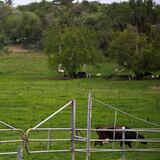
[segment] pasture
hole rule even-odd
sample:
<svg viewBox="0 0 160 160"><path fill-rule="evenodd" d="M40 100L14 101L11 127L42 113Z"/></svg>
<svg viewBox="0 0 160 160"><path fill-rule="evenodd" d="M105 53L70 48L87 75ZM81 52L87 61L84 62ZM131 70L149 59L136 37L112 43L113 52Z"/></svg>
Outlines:
<svg viewBox="0 0 160 160"><path fill-rule="evenodd" d="M48 66L46 55L35 53L18 53L14 54L0 56L0 120L1 120L17 128L20 128L26 131L29 128L33 127L72 99L76 99L77 106L76 117L76 128L86 128L87 108L87 103L88 93L91 92L93 97L122 110L146 120L160 124L160 81L156 80L126 81L115 81L109 80L109 81L99 78L82 79L60 80L53 80L57 73L52 73ZM97 125L113 125L114 121L114 112L95 102L93 104L93 115L92 128L96 128ZM50 160L54 158L55 160L70 159L70 153L60 153L36 154L30 155L26 153L23 160ZM52 119L45 124L44 127L70 127L70 110L66 109L63 113ZM117 115L117 124L121 124L126 125L132 128L150 128L154 127L129 117L119 114ZM160 153L127 153L126 156L128 160L159 160L160 156ZM111 160L120 158L121 153L91 153L91 159L96 160L102 160L106 159ZM51 144L51 148L58 149L65 147L70 147L67 142L62 142L59 144L56 142ZM12 149L17 147L13 144L5 145L0 144L0 151L14 150ZM30 144L32 149L43 149L47 147L47 144L43 143L34 144ZM51 134L55 137L53 138L62 136L66 137L70 136L70 133L65 133L56 131ZM32 137L42 138L47 137L47 133L40 132L39 134L33 133ZM16 156L9 156L0 156L0 160L12 160L16 159ZM79 160L85 160L85 153L77 153L75 157ZM0 140L17 136L7 133L6 137L0 136ZM108 71L109 74L115 66L109 65L110 71L105 64L106 70L103 68L104 71ZM76 146L85 148L85 144L77 142ZM111 144L105 144L103 148L111 147ZM144 147L143 144L137 144L140 148ZM145 145L145 147L152 146L152 143ZM93 138L97 135L93 133ZM95 143L91 143L92 148ZM96 147L101 148L101 145Z"/></svg>

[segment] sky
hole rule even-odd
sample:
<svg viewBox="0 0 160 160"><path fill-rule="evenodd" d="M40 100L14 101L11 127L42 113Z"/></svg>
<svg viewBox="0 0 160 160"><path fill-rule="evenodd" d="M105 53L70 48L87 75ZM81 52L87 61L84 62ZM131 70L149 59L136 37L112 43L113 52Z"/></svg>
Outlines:
<svg viewBox="0 0 160 160"><path fill-rule="evenodd" d="M21 5L30 4L28 3L35 2L39 2L42 0L14 0L14 6ZM103 3L107 2L105 3L111 3L115 1L117 2L124 1L128 1L126 0L87 0L90 1L94 1L105 2ZM83 1L81 0L76 0L79 1ZM51 1L53 0L49 0L47 1ZM157 0L159 1L160 1L160 0Z"/></svg>
<svg viewBox="0 0 160 160"><path fill-rule="evenodd" d="M39 2L42 0L14 0L14 6L21 5L30 4L28 3L35 2ZM87 0L90 1L98 1L102 3L109 3L116 2L125 1L129 1L127 0ZM157 3L160 4L160 0L153 0ZM49 0L47 1L51 1L53 0ZM78 0L80 1L82 0Z"/></svg>

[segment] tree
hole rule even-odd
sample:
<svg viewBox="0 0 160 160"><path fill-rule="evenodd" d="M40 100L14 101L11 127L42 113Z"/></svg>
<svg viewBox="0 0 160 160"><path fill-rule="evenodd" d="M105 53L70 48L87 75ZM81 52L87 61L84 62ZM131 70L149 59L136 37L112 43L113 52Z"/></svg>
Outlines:
<svg viewBox="0 0 160 160"><path fill-rule="evenodd" d="M156 24L160 25L160 5L156 5L158 6L155 6L155 14L156 15L155 18L156 16L155 20L156 18L155 23Z"/></svg>
<svg viewBox="0 0 160 160"><path fill-rule="evenodd" d="M5 2L8 6L12 6L13 4L13 0L5 0Z"/></svg>
<svg viewBox="0 0 160 160"><path fill-rule="evenodd" d="M4 26L6 35L10 38L12 43L14 44L16 43L20 43L24 45L26 47L39 47L40 43L41 43L42 27L41 21L38 16L37 17L34 13L25 11L26 12L21 12L17 10L15 10L15 11L4 19L3 26Z"/></svg>
<svg viewBox="0 0 160 160"><path fill-rule="evenodd" d="M0 53L3 52L4 47L9 44L9 40L5 34L1 33L0 34Z"/></svg>
<svg viewBox="0 0 160 160"><path fill-rule="evenodd" d="M154 58L153 59L152 48L152 44L148 42L147 41L147 37L144 35L137 35L136 29L130 26L125 30L122 32L118 32L114 33L112 41L110 43L109 48L110 56L116 60L119 65L132 70L135 74L137 78L141 72L142 73L152 70Z"/></svg>
<svg viewBox="0 0 160 160"><path fill-rule="evenodd" d="M112 26L114 30L118 30L122 31L126 28L129 21L129 16L131 12L131 10L128 4L129 3L125 3L126 2L122 3L113 3L109 5L106 9L106 14L112 21Z"/></svg>
<svg viewBox="0 0 160 160"><path fill-rule="evenodd" d="M22 42L23 44L27 46L28 45L34 45L39 46L41 42L42 28L42 26L40 18L32 12L29 12L25 11L27 12L22 12L22 20L21 24L22 23L20 31L19 31L21 36Z"/></svg>
<svg viewBox="0 0 160 160"><path fill-rule="evenodd" d="M4 21L5 19L6 18L10 15L12 14L13 10L11 7L4 5L3 6L3 2L0 8L0 22Z"/></svg>
<svg viewBox="0 0 160 160"><path fill-rule="evenodd" d="M151 27L153 23L154 24L156 20L155 6L155 2L154 4L153 0L144 0L146 1L140 0L130 0L129 3L130 7L132 10L132 12L130 16L130 24L136 26L138 31L138 32L143 33L145 33L149 35L151 31Z"/></svg>
<svg viewBox="0 0 160 160"><path fill-rule="evenodd" d="M160 40L160 36L159 27L158 29L154 29L153 33L152 46L153 46L152 51L154 60L153 63L153 68L152 69L156 71L160 71L160 42L159 44Z"/></svg>
<svg viewBox="0 0 160 160"><path fill-rule="evenodd" d="M81 27L69 27L64 29L64 30L60 32L60 31L54 29L50 29L47 34L46 36L45 47L46 52L48 55L50 64L53 69L56 69L61 65L65 71L71 78L74 74L76 72L85 64L91 65L95 65L100 59L101 55L95 46L96 34L95 32L87 28Z"/></svg>
<svg viewBox="0 0 160 160"><path fill-rule="evenodd" d="M3 25L5 29L5 33L10 39L12 43L22 42L20 40L21 34L20 36L20 32L22 24L22 13L18 11L13 12L9 17L8 15L4 20Z"/></svg>

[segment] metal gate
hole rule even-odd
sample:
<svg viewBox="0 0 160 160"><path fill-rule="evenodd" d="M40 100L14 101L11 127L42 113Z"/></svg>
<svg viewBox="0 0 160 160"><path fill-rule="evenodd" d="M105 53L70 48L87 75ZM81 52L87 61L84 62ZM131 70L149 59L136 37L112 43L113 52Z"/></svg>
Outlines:
<svg viewBox="0 0 160 160"><path fill-rule="evenodd" d="M57 152L59 153L63 152L67 152L71 153L71 160L75 160L75 156L76 152L81 152L86 153L86 160L90 160L91 158L91 153L96 152L122 152L122 159L125 160L125 152L160 152L160 148L138 149L126 149L125 146L125 132L134 131L138 133L141 132L145 132L160 133L160 128L142 129L125 129L125 126L121 129L93 129L91 128L92 116L92 104L95 99L91 97L91 94L89 94L88 101L87 125L87 128L76 128L76 101L72 100L45 119L34 127L29 129L28 129L26 133L22 130L21 129L17 129L1 121L0 122L2 124L9 128L10 129L0 129L0 132L18 132L18 133L21 137L20 139L12 140L6 140L0 141L0 144L7 143L17 143L17 151L0 153L0 155L4 155L17 154L17 160L22 160L23 150L25 149L28 153L32 154ZM53 117L55 116L67 107L71 107L71 127L69 128L40 128L41 125L45 123ZM122 139L108 139L104 140L98 139L92 139L91 134L91 132L95 132L96 131L122 131ZM91 142L95 142L98 141L106 143L104 142L113 142L113 147L110 149L101 149L91 148ZM55 139L51 138L51 131L66 131L70 133L70 138L65 138ZM61 141L65 142L64 141L68 143L70 148L69 149L63 148L65 149L50 149L50 144L53 142L63 142ZM46 142L47 144L46 149L40 150L36 150L30 149L30 142ZM40 138L36 139L34 138L30 138L30 134L34 132L38 132L39 131L45 131L48 133L48 137L44 139L45 138ZM135 138L137 139L131 139L128 141L135 142L147 142L160 143L160 138L151 138L143 140L141 139ZM75 142L77 141L81 141L86 143L86 148L76 148L75 146ZM122 142L122 148L118 149L117 150L114 146L114 142ZM82 136L78 136L76 133L79 131L86 131L86 137ZM116 121L117 109L113 107L111 108L116 110L115 111L115 123ZM151 123L154 124L156 123Z"/></svg>

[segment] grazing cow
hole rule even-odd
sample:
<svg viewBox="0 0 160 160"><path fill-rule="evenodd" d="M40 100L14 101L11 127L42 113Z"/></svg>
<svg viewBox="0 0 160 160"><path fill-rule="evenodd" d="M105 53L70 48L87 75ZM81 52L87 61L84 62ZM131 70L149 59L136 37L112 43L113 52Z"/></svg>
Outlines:
<svg viewBox="0 0 160 160"><path fill-rule="evenodd" d="M74 72L73 74L72 72L72 77L75 78L84 78L88 77L88 74L85 72Z"/></svg>
<svg viewBox="0 0 160 160"><path fill-rule="evenodd" d="M104 140L104 142L100 141L96 141L95 143L95 147L98 144L102 145L107 141L110 139L113 140L114 138L117 139L122 139L122 131L115 131L115 134L114 131L96 131L99 137L98 138L98 139L103 140ZM128 145L131 149L131 143L132 143L131 141L127 141L127 139L144 139L144 136L141 134L136 133L138 132L130 131L125 131L125 141L126 139L125 144ZM104 127L98 127L95 129L114 129L114 126L106 127L102 126ZM115 126L115 129L122 129L122 126ZM121 140L120 145L122 147L123 142ZM147 144L147 142L141 142L139 143L146 144ZM125 127L125 129L130 129L129 127Z"/></svg>

